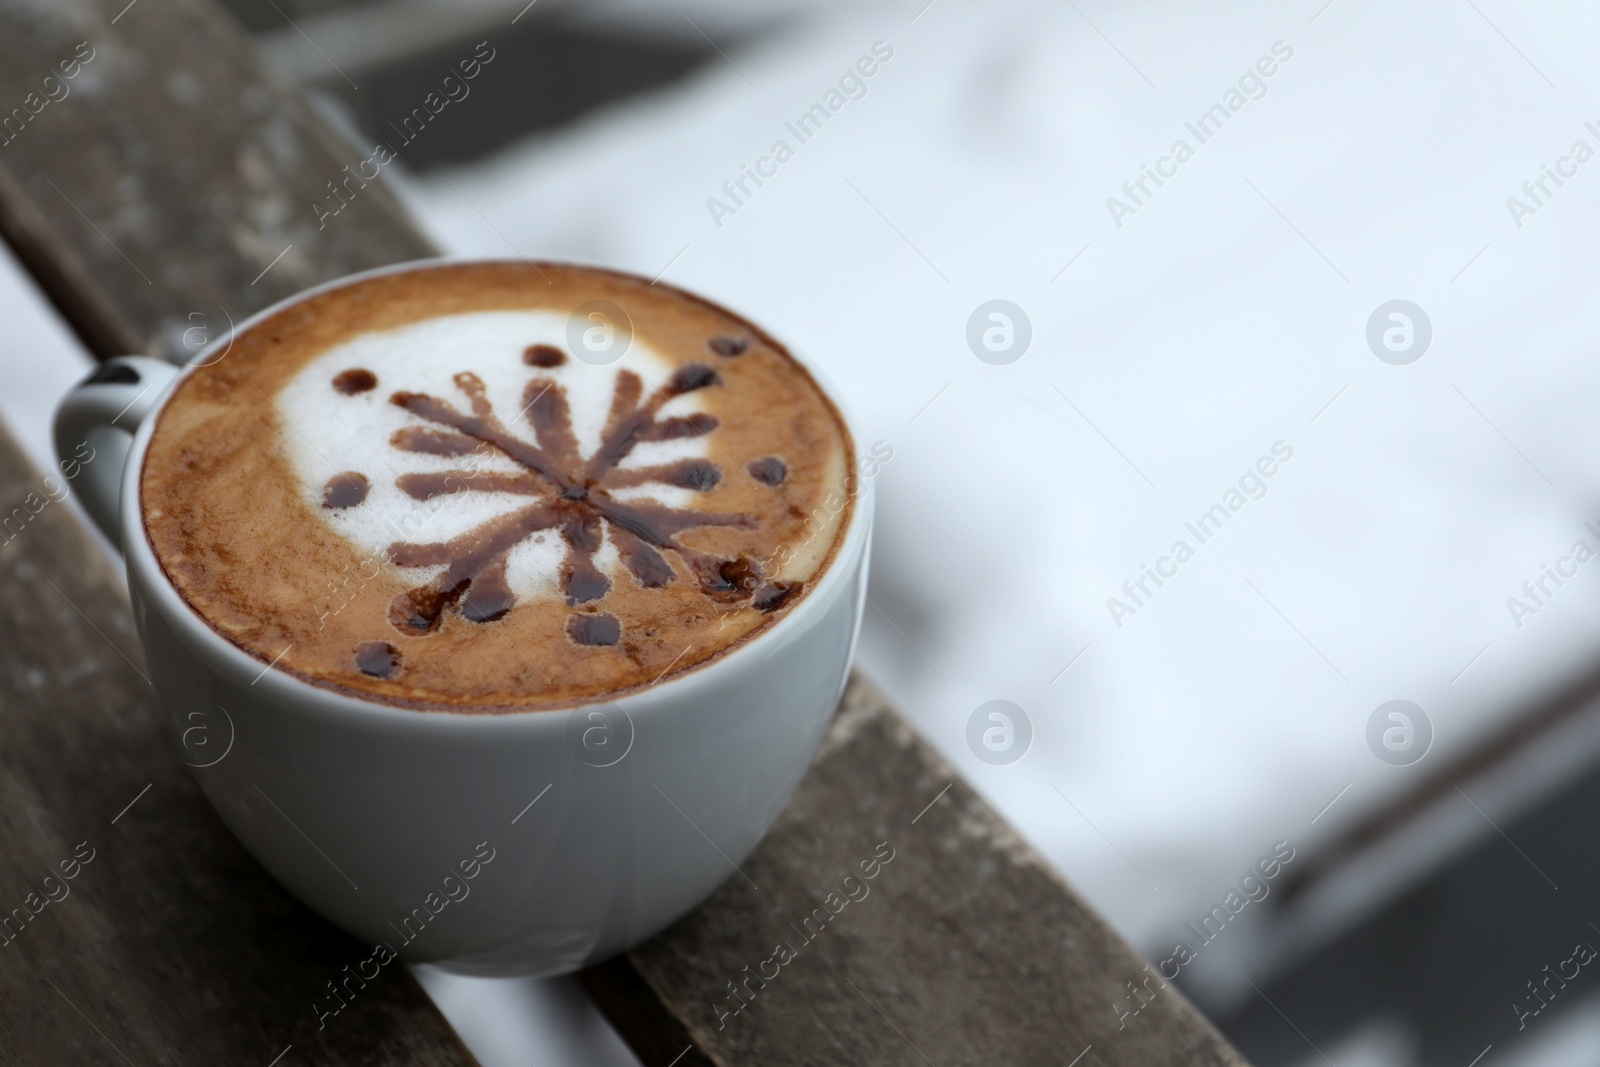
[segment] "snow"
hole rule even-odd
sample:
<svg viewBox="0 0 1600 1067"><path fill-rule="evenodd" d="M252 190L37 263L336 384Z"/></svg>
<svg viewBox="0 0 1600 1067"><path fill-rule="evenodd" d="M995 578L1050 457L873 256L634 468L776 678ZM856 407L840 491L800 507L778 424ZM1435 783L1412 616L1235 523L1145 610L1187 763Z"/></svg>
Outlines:
<svg viewBox="0 0 1600 1067"><path fill-rule="evenodd" d="M766 47L735 53L681 87L521 144L480 165L408 183L417 213L454 252L595 260L689 287L750 315L821 364L854 408L863 440L887 442L864 663L927 735L1125 934L1154 949L1277 840L1307 850L1423 773L1377 760L1365 740L1369 715L1391 698L1415 701L1434 727L1432 761L1449 757L1537 691L1577 671L1600 634L1589 566L1518 621L1506 603L1589 533L1600 477L1586 450L1600 367L1582 356L1594 328L1592 228L1600 207L1583 167L1517 227L1505 202L1580 139L1600 145L1570 93L1587 77L1575 13L1536 16L1511 7L1381 11L1362 5L1050 5L1024 0L975 5L917 0L829 12ZM1015 701L1032 720L1032 750L1009 766L981 762L965 744L968 716L991 698ZM981 361L967 343L968 316L994 298L1020 304L1031 324L1031 347L1008 365ZM1420 304L1433 330L1421 359L1396 365L1367 346L1368 318L1392 299ZM877 46L875 72L804 140L790 127ZM1187 127L1233 91L1241 106L1203 140ZM1233 498L1243 502L1202 544L1184 525ZM1176 574L1130 598L1123 588L1156 564ZM1123 190L1159 164L1164 184ZM1193 557L1160 563L1182 539ZM1273 476L1247 477L1265 457Z"/></svg>

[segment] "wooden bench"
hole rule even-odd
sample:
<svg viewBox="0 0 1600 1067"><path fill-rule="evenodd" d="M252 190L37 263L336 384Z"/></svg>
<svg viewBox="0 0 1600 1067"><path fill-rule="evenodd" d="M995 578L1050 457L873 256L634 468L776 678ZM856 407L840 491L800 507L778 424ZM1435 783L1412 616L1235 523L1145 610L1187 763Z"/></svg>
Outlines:
<svg viewBox="0 0 1600 1067"><path fill-rule="evenodd" d="M9 439L0 436L0 512L24 506L29 518L0 548L0 858L0 1053L0 1062L24 1064L465 1064L473 1061L407 971L391 968L320 1031L311 1004L365 949L300 906L253 862L213 815L157 716L121 583L87 534L51 495ZM768 839L702 907L651 943L582 974L582 982L646 1064L1237 1064L1243 1062L1186 1000L1083 903L863 681L856 679L814 769ZM0 233L94 356L141 352L180 359L229 323L308 284L433 251L379 182L319 231L311 206L354 157L296 98L267 80L235 29L202 0L54 0L48 7L0 6ZM816 919L847 866L888 854L869 896ZM748 980L782 941L799 950L776 978Z"/></svg>

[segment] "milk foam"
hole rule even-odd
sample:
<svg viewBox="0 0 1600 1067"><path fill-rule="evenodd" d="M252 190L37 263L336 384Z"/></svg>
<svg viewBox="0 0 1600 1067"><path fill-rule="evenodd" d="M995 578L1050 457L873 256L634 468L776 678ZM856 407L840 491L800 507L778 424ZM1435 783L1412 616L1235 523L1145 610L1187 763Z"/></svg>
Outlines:
<svg viewBox="0 0 1600 1067"><path fill-rule="evenodd" d="M406 427L442 429L390 402L396 391L426 393L468 414L472 404L452 379L467 371L481 379L496 416L512 433L533 444L536 435L523 410L525 385L535 378L551 380L564 388L580 453L587 459L599 445L619 372L627 370L641 377L645 397L669 378L675 366L636 337L623 359L609 366L595 366L570 357L555 369L527 366L521 355L531 344L549 344L566 352L567 315L545 311L496 311L437 317L394 330L366 334L318 356L280 390L273 402L282 418L280 437L310 508L375 564L415 586L436 577L444 566L395 568L386 551L395 542L431 543L446 541L538 499L527 495L470 490L416 501L395 485L400 474L461 470L526 475L525 467L488 448L467 456L440 456L404 451L391 444L391 435ZM567 547L553 528L521 542L508 554L507 583L518 599L562 596L557 583ZM619 471L708 455L710 448L704 437L638 443L618 467ZM346 471L364 474L371 487L363 503L344 509L322 507L327 480ZM671 507L694 508L697 492L653 484L612 491L616 500L651 499ZM347 396L332 385L336 375L361 368L377 376L377 388ZM625 573L608 529L595 564L615 581ZM704 410L696 393L675 398L662 408L662 418Z"/></svg>

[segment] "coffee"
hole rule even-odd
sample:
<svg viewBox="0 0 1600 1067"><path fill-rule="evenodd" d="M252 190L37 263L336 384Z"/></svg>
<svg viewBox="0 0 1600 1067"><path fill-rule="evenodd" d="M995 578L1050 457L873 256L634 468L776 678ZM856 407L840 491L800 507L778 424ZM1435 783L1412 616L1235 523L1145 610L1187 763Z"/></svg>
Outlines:
<svg viewBox="0 0 1600 1067"><path fill-rule="evenodd" d="M262 661L316 684L406 706L466 712L561 707L639 689L728 653L794 609L829 566L853 508L855 452L849 433L828 398L783 347L746 321L683 292L626 275L560 264L504 263L432 266L362 280L309 297L250 327L220 356L186 376L160 414L141 472L142 519L157 560L186 601L218 632Z"/></svg>

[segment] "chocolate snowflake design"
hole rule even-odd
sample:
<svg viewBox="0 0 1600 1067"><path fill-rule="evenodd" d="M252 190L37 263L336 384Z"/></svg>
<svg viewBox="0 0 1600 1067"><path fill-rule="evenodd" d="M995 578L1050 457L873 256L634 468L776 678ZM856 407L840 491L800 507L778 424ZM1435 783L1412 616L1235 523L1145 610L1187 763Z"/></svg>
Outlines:
<svg viewBox="0 0 1600 1067"><path fill-rule="evenodd" d="M618 500L616 490L654 484L705 492L719 484L723 472L708 459L694 458L626 470L618 466L640 442L704 437L720 424L710 413L662 417L662 407L675 398L721 384L719 374L707 364L693 363L679 367L667 382L645 398L640 376L624 369L616 378L609 415L596 450L586 458L579 452L565 389L550 378L535 377L525 385L522 414L535 433L532 441L514 432L497 415L480 378L468 371L453 377L470 410L425 393L395 392L391 402L430 424L399 429L390 440L396 448L414 453L455 457L492 450L523 468L515 473L461 470L403 474L396 486L418 501L459 492L514 494L532 499L448 541L431 543L395 542L387 548L391 561L403 568L444 566L438 577L399 595L391 603L389 618L396 628L413 636L436 630L446 610L456 604L466 619L483 624L503 617L516 603L505 574L511 550L543 531L556 531L566 544L559 583L569 608L599 600L613 583L594 559L608 535L632 579L645 588L662 588L679 577L665 553L676 555L705 595L721 602L749 601L760 610L773 611L791 596L799 585L767 581L759 566L743 558L726 559L694 549L676 539L682 532L703 527L754 527L751 517L671 507L650 499ZM581 644L616 644L621 625L613 616L576 612L568 620L567 633Z"/></svg>

